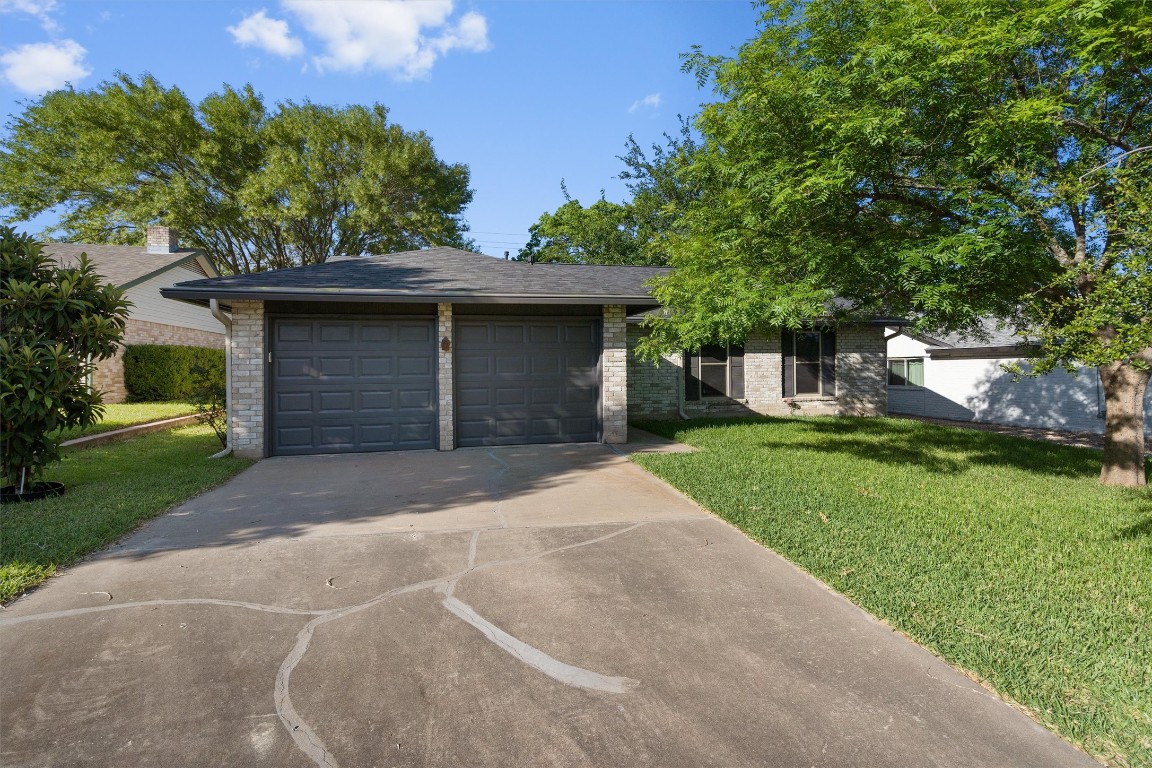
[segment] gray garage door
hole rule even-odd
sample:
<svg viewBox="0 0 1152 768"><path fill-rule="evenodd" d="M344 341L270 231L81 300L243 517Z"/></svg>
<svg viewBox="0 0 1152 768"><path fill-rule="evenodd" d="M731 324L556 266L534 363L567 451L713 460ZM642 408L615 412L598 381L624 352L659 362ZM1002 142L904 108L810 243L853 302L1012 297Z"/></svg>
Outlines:
<svg viewBox="0 0 1152 768"><path fill-rule="evenodd" d="M456 350L456 436L458 446L595 441L599 439L599 321L590 319L485 318L481 319L457 319L455 328Z"/></svg>
<svg viewBox="0 0 1152 768"><path fill-rule="evenodd" d="M277 318L272 321L271 445L274 455L378 451L435 447L437 433L436 354L433 319L374 320Z"/></svg>

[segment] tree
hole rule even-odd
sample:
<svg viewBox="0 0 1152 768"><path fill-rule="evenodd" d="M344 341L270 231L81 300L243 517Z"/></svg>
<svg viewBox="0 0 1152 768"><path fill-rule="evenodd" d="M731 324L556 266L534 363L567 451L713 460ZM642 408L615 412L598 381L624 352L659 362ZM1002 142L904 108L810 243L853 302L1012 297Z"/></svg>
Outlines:
<svg viewBox="0 0 1152 768"><path fill-rule="evenodd" d="M56 209L63 214L57 233L81 242L142 244L146 224L159 220L179 229L187 245L202 249L226 270L239 273L321 262L336 256L409 250L434 245L468 246L462 212L472 197L467 166L438 160L428 135L389 123L383 105L336 107L285 102L270 111L249 85L240 90L227 86L194 105L178 88L165 88L149 75L138 82L123 75L90 91L60 90L48 93L9 121L7 138L0 142L0 204L12 209L11 222Z"/></svg>
<svg viewBox="0 0 1152 768"><path fill-rule="evenodd" d="M697 50L685 64L703 83L712 77L721 100L706 107L698 122L705 141L691 170L706 192L682 209L668 250L675 271L655 292L678 311L655 322L647 350L685 348L721 338L741 338L755 325L799 326L810 317L900 312L918 319L923 328L977 332L979 317L994 316L1042 342L1037 372L1081 362L1098 367L1105 389L1107 412L1103 483L1144 485L1143 399L1152 366L1152 277L1148 249L1152 227L1152 4L1144 0L775 0L766 5L759 34L731 58L707 57Z"/></svg>
<svg viewBox="0 0 1152 768"><path fill-rule="evenodd" d="M653 143L650 157L630 135L626 143L626 153L618 158L626 165L620 176L627 184L631 199L621 203L606 201L603 191L598 201L587 207L571 196L562 181L561 186L566 202L554 213L545 213L530 229L530 240L518 254L517 259L568 263L641 265L662 266L667 264L666 239L675 229L677 210L698 196L698 189L686 183L685 172L698 148L689 123L682 118L678 137L665 134L666 147Z"/></svg>
<svg viewBox="0 0 1152 768"><path fill-rule="evenodd" d="M118 288L103 284L85 255L74 269L56 266L42 252L42 246L25 235L19 235L10 227L0 227L0 327L0 426L0 470L21 495L47 464L59 458L59 429L90 424L103 413L101 394L87 385L96 362L113 355L122 336L129 305Z"/></svg>

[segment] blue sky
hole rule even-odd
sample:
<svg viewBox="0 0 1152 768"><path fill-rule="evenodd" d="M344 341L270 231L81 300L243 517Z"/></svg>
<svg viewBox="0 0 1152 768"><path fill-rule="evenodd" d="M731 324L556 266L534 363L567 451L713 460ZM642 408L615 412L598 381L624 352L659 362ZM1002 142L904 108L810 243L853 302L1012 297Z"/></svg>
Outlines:
<svg viewBox="0 0 1152 768"><path fill-rule="evenodd" d="M476 197L465 213L473 235L485 253L515 252L527 239L528 226L563 202L559 181L564 178L571 194L588 204L604 189L609 199L623 199L619 160L629 133L646 146L677 127L676 114L693 115L712 95L680 70L680 54L699 44L707 53L729 54L755 33L756 9L746 0L654 1L484 2L360 0L237 0L137 2L86 0L0 0L0 92L6 120L22 111L22 102L68 81L78 88L91 88L120 70L135 77L149 71L166 85L176 85L196 102L222 85L251 83L269 102L310 100L325 104L383 103L403 128L428 132L442 160L467 163Z"/></svg>

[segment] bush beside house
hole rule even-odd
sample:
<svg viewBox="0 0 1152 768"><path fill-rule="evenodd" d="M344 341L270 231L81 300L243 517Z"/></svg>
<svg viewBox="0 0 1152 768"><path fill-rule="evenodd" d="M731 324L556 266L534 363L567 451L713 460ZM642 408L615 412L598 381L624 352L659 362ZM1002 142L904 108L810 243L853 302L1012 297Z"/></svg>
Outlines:
<svg viewBox="0 0 1152 768"><path fill-rule="evenodd" d="M127 346L124 355L124 381L130 402L150 402L187 400L192 397L194 388L194 369L201 368L207 371L210 379L222 389L224 385L225 358L223 350L200 347L143 344Z"/></svg>

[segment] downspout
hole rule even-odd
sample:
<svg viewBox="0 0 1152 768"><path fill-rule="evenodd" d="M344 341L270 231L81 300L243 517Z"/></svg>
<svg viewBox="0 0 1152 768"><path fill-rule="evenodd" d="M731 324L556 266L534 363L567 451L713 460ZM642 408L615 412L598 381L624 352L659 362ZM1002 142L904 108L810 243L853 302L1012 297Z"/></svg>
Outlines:
<svg viewBox="0 0 1152 768"><path fill-rule="evenodd" d="M232 319L221 310L217 299L213 298L210 301L210 310L212 315L225 326L225 390L226 432L226 444L223 450L208 458L221 458L231 454L233 450L232 429L232 378L231 371Z"/></svg>
<svg viewBox="0 0 1152 768"><path fill-rule="evenodd" d="M681 419L686 421L690 419L685 409L685 397L684 386L685 372L683 369L684 365L688 364L688 357L683 353L681 353L681 369L679 373L676 377L677 399L678 412Z"/></svg>

